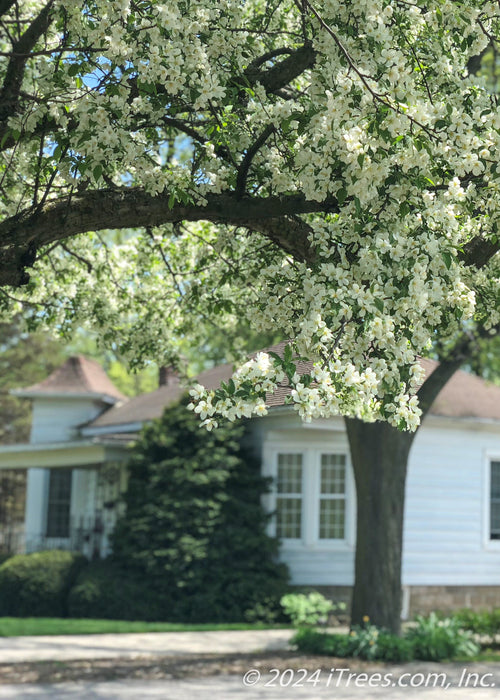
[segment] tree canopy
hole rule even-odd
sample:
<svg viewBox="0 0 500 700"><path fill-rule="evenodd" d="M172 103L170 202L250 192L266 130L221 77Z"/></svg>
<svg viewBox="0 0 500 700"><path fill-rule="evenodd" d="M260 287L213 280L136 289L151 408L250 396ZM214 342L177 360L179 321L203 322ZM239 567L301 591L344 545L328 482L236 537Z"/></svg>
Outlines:
<svg viewBox="0 0 500 700"><path fill-rule="evenodd" d="M435 338L446 339L473 320L494 331L499 321L498 250L500 118L497 98L471 68L500 33L498 3L469 0L314 2L307 0L0 0L0 300L5 316L23 309L31 325L53 324L63 333L80 324L92 323L104 344L114 344L134 365L148 357L175 358L184 342L201 345L214 327L225 331L244 321L257 332L273 332L292 339L296 353L315 362L311 375L300 376L290 348L283 359L262 353L244 365L218 393L194 390L194 407L210 429L219 415L231 418L265 413L264 396L285 380L292 385L291 400L305 420L334 413L387 420L399 428L416 428L420 416L415 391L422 378L416 356L426 352Z"/></svg>

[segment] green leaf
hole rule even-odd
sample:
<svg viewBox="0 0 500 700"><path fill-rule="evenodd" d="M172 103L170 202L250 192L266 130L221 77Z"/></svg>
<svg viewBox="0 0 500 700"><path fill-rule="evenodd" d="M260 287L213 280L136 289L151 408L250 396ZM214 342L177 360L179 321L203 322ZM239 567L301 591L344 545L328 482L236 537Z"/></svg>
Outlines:
<svg viewBox="0 0 500 700"><path fill-rule="evenodd" d="M377 309L382 313L384 310L384 301L380 298L375 298L374 301L374 303Z"/></svg>
<svg viewBox="0 0 500 700"><path fill-rule="evenodd" d="M336 195L338 203L341 207L343 205L347 197L347 191L345 188L341 188Z"/></svg>
<svg viewBox="0 0 500 700"><path fill-rule="evenodd" d="M171 211L171 208L172 210L176 200L176 196L174 192L172 192L169 197L168 202L168 207Z"/></svg>
<svg viewBox="0 0 500 700"><path fill-rule="evenodd" d="M279 366L282 366L283 362L283 358L279 356L276 352L272 351L269 351L268 354L271 358L272 357Z"/></svg>
<svg viewBox="0 0 500 700"><path fill-rule="evenodd" d="M102 165L96 165L93 170L94 179L99 180L102 174L103 170L103 169Z"/></svg>
<svg viewBox="0 0 500 700"><path fill-rule="evenodd" d="M411 212L411 206L409 202L405 200L400 204L399 211L399 212L402 218Z"/></svg>
<svg viewBox="0 0 500 700"><path fill-rule="evenodd" d="M448 270L449 269L450 269L452 261L452 257L450 253L447 251L443 251L442 250L441 255Z"/></svg>

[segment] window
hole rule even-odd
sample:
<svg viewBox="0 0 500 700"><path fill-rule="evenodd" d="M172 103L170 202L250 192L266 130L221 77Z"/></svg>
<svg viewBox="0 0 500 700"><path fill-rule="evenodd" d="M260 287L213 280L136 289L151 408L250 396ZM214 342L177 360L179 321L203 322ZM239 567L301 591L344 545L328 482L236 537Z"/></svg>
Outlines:
<svg viewBox="0 0 500 700"><path fill-rule="evenodd" d="M279 538L290 539L300 539L302 530L302 492L303 470L303 454L278 454L278 464L276 488L277 492L276 505L276 534Z"/></svg>
<svg viewBox="0 0 500 700"><path fill-rule="evenodd" d="M47 521L46 536L51 537L66 538L70 536L70 514L71 496L72 470L63 468L59 469L50 469L47 514Z"/></svg>
<svg viewBox="0 0 500 700"><path fill-rule="evenodd" d="M346 460L345 455L337 454L321 454L321 463L319 507L319 539L345 539L346 487Z"/></svg>
<svg viewBox="0 0 500 700"><path fill-rule="evenodd" d="M490 540L500 540L500 461L491 461L490 466Z"/></svg>
<svg viewBox="0 0 500 700"><path fill-rule="evenodd" d="M325 448L309 447L297 452L273 452L272 467L268 472L274 476L273 495L269 502L270 508L275 511L275 535L293 547L300 543L309 546L331 546L341 543L351 545L353 483L348 466L348 458L346 452L330 453Z"/></svg>

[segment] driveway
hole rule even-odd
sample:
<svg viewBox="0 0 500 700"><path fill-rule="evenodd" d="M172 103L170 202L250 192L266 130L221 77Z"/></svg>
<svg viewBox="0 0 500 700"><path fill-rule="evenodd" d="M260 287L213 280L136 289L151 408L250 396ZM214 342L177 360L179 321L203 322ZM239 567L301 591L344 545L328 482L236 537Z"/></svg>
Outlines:
<svg viewBox="0 0 500 700"><path fill-rule="evenodd" d="M289 700L317 700L322 697L346 700L376 700L380 698L391 700L404 700L408 698L427 700L499 700L498 686L487 688L457 687L453 684L445 690L441 687L421 687L417 688L392 686L388 688L382 687L368 689L345 683L329 688L325 685L314 687L296 687L264 686L271 677L264 677L263 682L250 687L244 687L241 676L220 676L200 679L148 681L129 680L95 683L78 682L49 685L16 685L0 686L0 698L19 700L39 699L44 700L144 700L154 699L163 700L191 700L196 697L202 700L257 700L277 698ZM455 670L442 665L441 671L454 674ZM483 668L486 673L491 669Z"/></svg>
<svg viewBox="0 0 500 700"><path fill-rule="evenodd" d="M166 656L210 653L214 654L233 653L248 653L258 651L271 651L287 648L289 640L293 634L293 630L228 631L128 634L106 634L58 636L8 637L0 638L0 663L11 663L33 661L66 661L80 659L129 658L144 656Z"/></svg>

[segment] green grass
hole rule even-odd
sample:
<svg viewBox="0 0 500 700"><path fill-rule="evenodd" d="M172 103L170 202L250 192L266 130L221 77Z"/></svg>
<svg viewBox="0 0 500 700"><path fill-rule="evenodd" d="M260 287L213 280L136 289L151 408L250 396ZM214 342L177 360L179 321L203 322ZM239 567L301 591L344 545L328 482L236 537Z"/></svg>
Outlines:
<svg viewBox="0 0 500 700"><path fill-rule="evenodd" d="M0 621L0 637L18 636L47 635L62 635L124 633L169 632L205 631L228 630L250 630L280 628L286 628L286 625L273 625L242 623L220 624L188 624L106 620L81 619L39 618L18 618L2 617Z"/></svg>

